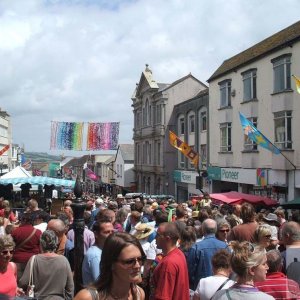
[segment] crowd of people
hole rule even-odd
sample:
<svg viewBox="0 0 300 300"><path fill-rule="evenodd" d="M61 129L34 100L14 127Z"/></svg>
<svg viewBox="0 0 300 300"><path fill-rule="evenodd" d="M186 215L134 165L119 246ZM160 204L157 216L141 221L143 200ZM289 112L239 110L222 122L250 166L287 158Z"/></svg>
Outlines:
<svg viewBox="0 0 300 300"><path fill-rule="evenodd" d="M127 199L120 194L115 197L87 194L83 197L86 204L84 215L85 228L83 233L84 253L82 260L82 289L74 296L74 261L79 258L74 256L74 237L72 202L75 197L70 194L64 202L61 211L51 215L39 208L36 199L30 199L24 212L18 215L13 212L8 201L0 197L0 294L23 299L33 292L36 299L51 299L100 300L105 299L164 300L256 299L300 299L300 214L298 210L287 212L280 207L270 209L254 207L248 203L233 205L215 205L206 193L201 199L179 203L172 199L159 199L144 198Z"/></svg>

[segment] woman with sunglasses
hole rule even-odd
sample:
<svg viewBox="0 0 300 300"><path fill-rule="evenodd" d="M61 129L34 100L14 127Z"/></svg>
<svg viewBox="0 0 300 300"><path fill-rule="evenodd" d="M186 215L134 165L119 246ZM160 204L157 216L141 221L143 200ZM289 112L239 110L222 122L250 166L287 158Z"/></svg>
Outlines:
<svg viewBox="0 0 300 300"><path fill-rule="evenodd" d="M10 235L0 235L0 290L0 294L3 294L15 297L17 293L17 269L16 264L10 261L12 257L15 245L14 241Z"/></svg>
<svg viewBox="0 0 300 300"><path fill-rule="evenodd" d="M254 246L258 248L260 250L265 252L266 254L266 249L270 246L272 237L270 225L267 224L259 225L254 233L254 238L255 242Z"/></svg>
<svg viewBox="0 0 300 300"><path fill-rule="evenodd" d="M130 234L123 232L116 232L108 237L105 242L103 249L100 266L100 275L96 282L92 286L82 290L75 296L74 300L112 300L116 299L121 300L145 300L145 295L143 289L136 285L142 281L141 274L141 267L143 263L145 255L141 246L138 240Z"/></svg>
<svg viewBox="0 0 300 300"><path fill-rule="evenodd" d="M228 235L230 231L231 228L229 223L224 219L218 219L217 222L217 227L216 238L226 243L227 243Z"/></svg>
<svg viewBox="0 0 300 300"><path fill-rule="evenodd" d="M234 271L237 276L237 280L236 284L225 290L221 290L216 293L212 299L213 300L275 300L272 296L259 291L254 285L255 282L260 281L264 281L266 278L266 274L268 269L267 260L265 252L260 250L250 243L248 242L244 242L240 243L236 241L232 241L231 245L233 252L232 252L230 261L232 270Z"/></svg>

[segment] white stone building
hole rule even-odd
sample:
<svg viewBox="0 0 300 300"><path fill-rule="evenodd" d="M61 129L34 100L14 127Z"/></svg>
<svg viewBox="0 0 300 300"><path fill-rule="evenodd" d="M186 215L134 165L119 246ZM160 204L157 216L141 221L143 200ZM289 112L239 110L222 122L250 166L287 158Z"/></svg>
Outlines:
<svg viewBox="0 0 300 300"><path fill-rule="evenodd" d="M134 141L135 153L134 167L137 192L144 192L148 194L174 194L175 190L173 176L173 172L177 167L177 150L170 146L169 141L169 130L175 130L175 119L172 117L174 106L178 104L194 97L202 90L206 88L204 84L190 74L170 84L165 84L157 83L152 76L152 72L146 64L146 69L142 74L132 97L132 104L134 116L134 132L133 137Z"/></svg>
<svg viewBox="0 0 300 300"><path fill-rule="evenodd" d="M209 79L209 137L210 151L209 156L210 162L209 173L211 180L210 192L219 192L233 190L270 196L281 201L290 200L300 195L300 139L298 133L300 126L300 96L297 92L291 74L300 75L300 21L269 37L248 49L224 61L222 65L215 71ZM243 133L239 117L239 112L243 113L248 119L252 121L263 134L281 150L283 155L277 155L248 140ZM290 162L283 156L284 154Z"/></svg>

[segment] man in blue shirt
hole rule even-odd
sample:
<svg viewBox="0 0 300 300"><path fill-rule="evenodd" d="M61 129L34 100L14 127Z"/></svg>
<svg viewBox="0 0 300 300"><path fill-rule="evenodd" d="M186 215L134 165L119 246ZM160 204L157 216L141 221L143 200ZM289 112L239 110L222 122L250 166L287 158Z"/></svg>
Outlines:
<svg viewBox="0 0 300 300"><path fill-rule="evenodd" d="M226 243L217 239L215 236L217 229L217 225L215 220L211 219L206 219L202 224L202 228L204 239L194 244L190 250L187 257L188 271L189 275L190 289L195 290L197 286L200 279L213 275L211 261L212 257L219 249L223 249L228 247Z"/></svg>
<svg viewBox="0 0 300 300"><path fill-rule="evenodd" d="M113 224L105 220L105 221L96 222L93 227L93 231L95 235L95 244L89 248L84 257L82 265L82 274L83 284L86 285L93 283L99 277L100 273L100 264L103 246L105 241L108 236L114 232Z"/></svg>

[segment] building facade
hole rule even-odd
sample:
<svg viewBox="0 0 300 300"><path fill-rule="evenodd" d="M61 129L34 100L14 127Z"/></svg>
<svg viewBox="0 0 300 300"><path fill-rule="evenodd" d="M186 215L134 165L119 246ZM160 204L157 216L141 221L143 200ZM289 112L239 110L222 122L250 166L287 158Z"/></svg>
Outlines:
<svg viewBox="0 0 300 300"><path fill-rule="evenodd" d="M12 134L10 117L8 113L0 109L0 150L1 150L8 145L9 145L9 149L3 153L0 157L0 176L1 176L9 172L12 168L12 163L11 159L12 155Z"/></svg>
<svg viewBox="0 0 300 300"><path fill-rule="evenodd" d="M136 191L134 171L134 144L120 144L117 151L114 164L115 171L114 176L117 193L121 193L124 195L127 193L134 192Z"/></svg>
<svg viewBox="0 0 300 300"><path fill-rule="evenodd" d="M175 125L175 131L177 136L182 140L187 142L189 146L193 147L195 151L199 153L200 156L199 165L200 174L207 170L207 160L208 146L207 142L208 122L208 87L200 92L197 96L174 106L174 110L170 122ZM205 191L209 191L208 183L206 178L196 178L199 174L190 160L186 158L183 154L175 149L176 162L175 169L173 173L173 177L175 184L175 198L179 201L186 201L190 196L201 194L200 188ZM199 187L196 185L197 179L198 181Z"/></svg>
<svg viewBox="0 0 300 300"><path fill-rule="evenodd" d="M299 75L300 65L300 21L275 34L259 43L227 60L215 71L208 81L210 86L209 117L210 132L209 137L210 149L209 153L210 163L208 170L211 187L211 192L223 192L232 190L249 193L266 195L283 202L293 199L300 195L300 140L297 133L300 123L300 96L297 92L291 74ZM251 141L243 132L239 116L239 112L245 115L274 145L280 149L282 154L277 155Z"/></svg>
<svg viewBox="0 0 300 300"><path fill-rule="evenodd" d="M175 123L171 122L174 106L189 99L196 96L201 90L206 89L206 86L190 74L170 84L161 84L156 82L152 76L152 72L146 64L146 69L142 74L132 97L132 104L134 116L134 131L133 136L135 151L134 167L136 184L138 192L144 192L148 194L175 194L175 184L173 178L173 172L176 167L177 156L174 149L169 145L169 130L175 130Z"/></svg>

